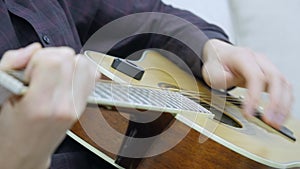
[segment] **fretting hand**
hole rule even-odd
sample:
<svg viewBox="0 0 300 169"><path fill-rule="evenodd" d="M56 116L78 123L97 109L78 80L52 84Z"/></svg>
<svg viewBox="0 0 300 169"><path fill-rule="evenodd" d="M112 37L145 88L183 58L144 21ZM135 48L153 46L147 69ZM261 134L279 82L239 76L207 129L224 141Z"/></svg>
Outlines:
<svg viewBox="0 0 300 169"><path fill-rule="evenodd" d="M2 105L0 117L0 146L1 154L6 155L0 158L1 169L31 169L48 168L50 164L50 159L51 155L65 136L66 132L78 118L85 109L87 98L91 91L94 83L95 67L84 57L76 56L73 50L67 47L41 48L40 44L35 43L25 48L6 52L1 61L0 66L0 70L25 69L25 78L30 84L27 93L21 97L12 97Z"/></svg>

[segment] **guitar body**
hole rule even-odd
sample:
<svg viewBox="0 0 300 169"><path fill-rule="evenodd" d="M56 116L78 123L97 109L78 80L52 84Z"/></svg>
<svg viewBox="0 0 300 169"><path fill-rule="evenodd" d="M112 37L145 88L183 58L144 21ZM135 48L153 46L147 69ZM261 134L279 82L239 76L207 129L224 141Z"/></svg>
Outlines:
<svg viewBox="0 0 300 169"><path fill-rule="evenodd" d="M68 133L68 135L96 154L118 167L133 168L155 168L159 169L164 168L253 168L285 168L300 167L300 144L298 140L294 141L281 134L258 120L254 118L248 121L241 115L241 109L217 94L210 91L207 87L171 62L154 51L146 51L140 59L132 62L145 70L145 72L141 80L136 80L112 68L113 57L90 51L85 54L90 57L95 63L99 64L99 69L102 74L116 82L158 88L167 88L180 89L188 92L191 98L200 98L194 93L201 93L200 101L207 104L224 113L223 117L231 119L231 123L226 124L215 119L208 118L205 116L197 116L185 113L174 115L166 113L159 114L161 118L154 118L153 124L162 130L153 131L159 134L167 131L168 134L163 134L155 139L151 145L145 149L145 158L139 159L138 163L134 163L134 158L126 158L125 163L120 156L116 155L124 149L124 144L127 144L125 135L129 135L127 128L130 123L130 113L126 110L118 109L102 106L91 106L87 107L86 111L79 120ZM292 117L286 122L285 126L294 132L294 136L299 139L300 133L300 121ZM166 151L155 154L154 151L175 144ZM145 132L150 132L151 128L145 129ZM178 140L173 140L179 136L183 136Z"/></svg>

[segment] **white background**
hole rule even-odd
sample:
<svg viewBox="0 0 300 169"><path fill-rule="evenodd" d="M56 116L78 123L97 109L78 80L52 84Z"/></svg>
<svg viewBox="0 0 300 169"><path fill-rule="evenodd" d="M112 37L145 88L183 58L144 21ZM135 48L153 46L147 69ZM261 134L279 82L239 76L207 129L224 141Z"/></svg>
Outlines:
<svg viewBox="0 0 300 169"><path fill-rule="evenodd" d="M166 4L171 4L176 7L189 10L208 21L216 24L220 26L229 34L231 41L238 45L249 47L268 56L273 63L278 67L292 84L294 88L295 101L292 112L300 120L300 0L163 0Z"/></svg>

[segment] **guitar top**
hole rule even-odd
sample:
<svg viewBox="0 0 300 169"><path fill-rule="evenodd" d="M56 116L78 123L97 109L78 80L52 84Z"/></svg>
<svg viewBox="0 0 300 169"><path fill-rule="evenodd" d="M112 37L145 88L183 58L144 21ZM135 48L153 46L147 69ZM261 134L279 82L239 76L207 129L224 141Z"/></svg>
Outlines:
<svg viewBox="0 0 300 169"><path fill-rule="evenodd" d="M168 60L155 51L146 51L140 59L135 61L130 62L140 68L132 71L144 71L141 76L137 79L111 66L115 58L110 56L86 50L85 55L89 57L94 63L99 65L99 71L104 75L116 82L122 84L129 84L133 86L142 86L141 90L148 89L154 90L159 89L166 92L161 97L173 92L181 95L172 95L172 97L181 98L188 98L199 105L196 109L189 110L184 108L188 103L184 102L179 106L174 103L167 103L176 107L165 106L164 112L168 112L168 109L180 109L180 112L200 112L207 115L196 116L192 113L179 113L175 111L168 113L173 113L177 114L175 118L181 123L204 135L218 144L257 163L267 166L278 168L300 167L300 142L296 139L300 137L300 121L292 117L286 122L283 133L275 130L256 118L246 120L243 116L237 102L237 98L230 96L226 98L227 94L217 92L213 92L200 82ZM149 104L148 102L155 101L144 98L145 104L140 99L140 104L136 104L133 108L140 109L146 109ZM69 134L72 138L79 139L83 145L84 138L79 138L77 133L73 130ZM156 104L166 105L161 99ZM104 90L96 91L100 96L101 92L105 94ZM118 104L115 102L109 105L118 107ZM89 145L86 147L91 148L95 151L93 145ZM132 100L137 97L132 93ZM150 110L163 111L160 109L152 109ZM126 90L119 88L119 92ZM138 105L144 105L144 107L138 107ZM172 100L178 101L174 98Z"/></svg>
<svg viewBox="0 0 300 169"><path fill-rule="evenodd" d="M298 139L300 135L300 121L291 116L279 131L265 124L261 119L263 107L257 111L256 117L246 120L241 113L242 100L234 95L242 94L237 89L230 94L222 92L211 90L192 76L155 51L147 50L139 60L131 61L116 58L96 52L86 51L85 55L93 62L98 65L99 71L113 81L99 80L96 84L96 88L88 100L89 106L81 118L67 134L90 150L118 167L115 162L125 138L114 135L112 130L107 130L107 122L115 128L118 132L123 133L128 124L128 120L124 120L132 115L141 117L148 123L158 118L161 114L170 113L165 118L172 119L175 115L176 122L169 127L172 134L165 138L165 136L155 141L144 157L149 157L140 164L140 168L159 168L163 167L176 168L180 165L173 161L175 157L187 158L188 168L192 166L213 167L219 166L214 163L208 163L207 154L227 165L222 167L264 168L272 167L279 168L285 168L300 167L300 144ZM2 101L12 93L19 95L26 94L27 84L22 83L22 72L0 72L0 84L9 91L1 90ZM154 151L160 151L162 145L169 147L170 151L150 154ZM99 114L104 115L107 121L99 122ZM195 147L203 152L192 151ZM173 138L181 136L179 141ZM210 154L212 148L217 151ZM218 154L218 152L226 152L226 154ZM231 161L237 164L227 164ZM194 160L203 162L200 164ZM238 161L242 159L246 161Z"/></svg>

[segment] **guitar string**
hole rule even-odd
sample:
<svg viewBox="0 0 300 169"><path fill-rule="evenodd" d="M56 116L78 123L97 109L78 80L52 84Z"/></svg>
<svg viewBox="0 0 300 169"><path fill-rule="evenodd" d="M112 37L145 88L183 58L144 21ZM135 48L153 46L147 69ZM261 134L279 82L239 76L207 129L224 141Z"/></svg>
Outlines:
<svg viewBox="0 0 300 169"><path fill-rule="evenodd" d="M95 91L98 95L98 97L104 97L112 99L111 98L116 101L130 101L134 100L134 103L151 105L154 106L161 106L165 105L169 108L183 109L186 110L199 111L203 112L205 110L197 104L195 104L188 99L184 99L183 95L178 95L181 93L176 93L168 91L164 92L160 92L159 90L154 90L142 88L134 87L126 85L116 85L116 83L106 83L107 84L105 87L105 83L99 83L98 84L95 90ZM155 99L148 100L145 96L145 91L147 94L151 93L153 98L155 95ZM135 90L130 93L125 93L124 86L126 90L128 86L130 90ZM116 93L118 97L113 98L114 93ZM124 98L125 94L129 94L127 98L125 96ZM113 91L109 92L108 91L109 89ZM178 104L178 103L183 103L179 105ZM168 97L163 97L166 96ZM154 101L157 100L156 102Z"/></svg>
<svg viewBox="0 0 300 169"><path fill-rule="evenodd" d="M162 90L164 91L180 93L181 94L196 102L201 102L201 99L207 101L211 102L211 96L204 93L200 91L198 92L183 90L178 91L180 92L169 90ZM223 95L225 94L212 94L215 96L219 97L223 99L225 98L227 102L229 102L238 106L242 105L242 102L240 98L235 98L228 96ZM141 87L124 84L119 84L112 82L108 82L104 81L102 82L97 82L100 83L106 83L112 85L116 85L128 87L132 89L138 88L142 88ZM159 92L159 91L163 89L154 89ZM147 87L148 90L153 89L149 87Z"/></svg>
<svg viewBox="0 0 300 169"><path fill-rule="evenodd" d="M176 92L179 93L197 102L201 101L201 99L206 99L210 100L212 98L210 97L205 94L201 94L201 92L197 93L195 92L191 93L193 92L180 91L182 92ZM229 101L235 104L241 105L241 101L237 98L231 98L227 96L221 95L215 95L221 97L226 98L226 101ZM135 88L132 86L130 86L130 88ZM175 92L173 91L168 91L171 92ZM128 88L129 86L126 85ZM124 86L125 86L125 85L121 85ZM187 93L189 94L186 94ZM195 100L196 99L198 100Z"/></svg>
<svg viewBox="0 0 300 169"><path fill-rule="evenodd" d="M191 95L187 95L183 94L184 92L176 92L168 90L154 89L150 88L146 88L124 84L119 84L111 82L106 82L102 83L98 83L98 87L105 86L102 84L105 84L110 85L111 89L112 89L114 85L114 91L118 92L118 96L117 98L123 97L123 101L127 99L124 99L124 90L120 89L126 87L126 89L135 90L135 91L131 92L129 96L132 96L128 99L131 101L134 100L134 103L158 106L165 106L169 108L173 108L183 110L181 109L186 110L199 111L203 112L204 109L197 106L202 105L205 109L209 109L206 105L204 106L201 102L199 98L195 98L195 96L192 97L194 98L188 97ZM141 90L146 90L153 95L152 96L153 98L154 94L158 94L158 98L149 100L145 99L142 94ZM103 90L98 91L99 97L102 92L106 93L106 97L114 92L107 92L108 91L101 89ZM166 91L169 97L171 93L173 96L167 98L167 99L163 97L166 93ZM188 98L188 100L183 100L182 101L181 96L184 96ZM194 92L193 91L194 95L196 95L201 96L201 94ZM185 93L192 93L191 91L187 92L185 91ZM191 101L196 104L192 105ZM210 97L204 97L209 99L210 101ZM173 95L177 93L176 97ZM140 100L136 99L140 97ZM179 106L178 103L182 103ZM180 99L177 99L178 97L179 96ZM203 99L203 97L200 98ZM167 100L167 102L164 101ZM160 99L163 98L165 99Z"/></svg>

